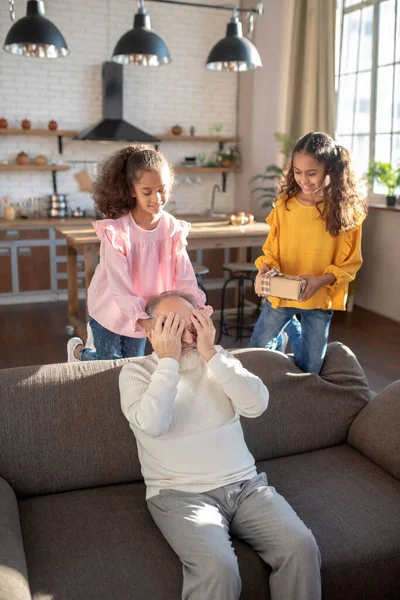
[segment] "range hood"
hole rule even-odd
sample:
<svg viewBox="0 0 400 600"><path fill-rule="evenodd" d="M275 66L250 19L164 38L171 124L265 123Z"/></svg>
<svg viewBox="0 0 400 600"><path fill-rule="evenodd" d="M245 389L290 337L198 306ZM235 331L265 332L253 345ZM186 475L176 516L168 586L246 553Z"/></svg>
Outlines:
<svg viewBox="0 0 400 600"><path fill-rule="evenodd" d="M132 125L123 119L123 66L114 62L104 62L102 69L103 107L103 119L95 125L90 127L78 134L77 139L83 140L102 141L118 141L158 143L160 140Z"/></svg>

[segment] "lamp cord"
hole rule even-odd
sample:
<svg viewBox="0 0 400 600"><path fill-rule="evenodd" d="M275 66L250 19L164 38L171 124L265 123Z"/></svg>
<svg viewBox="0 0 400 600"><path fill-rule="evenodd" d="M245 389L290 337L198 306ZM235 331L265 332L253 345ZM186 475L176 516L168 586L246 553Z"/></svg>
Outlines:
<svg viewBox="0 0 400 600"><path fill-rule="evenodd" d="M9 12L10 20L15 22L16 18L14 7L14 0L9 0Z"/></svg>

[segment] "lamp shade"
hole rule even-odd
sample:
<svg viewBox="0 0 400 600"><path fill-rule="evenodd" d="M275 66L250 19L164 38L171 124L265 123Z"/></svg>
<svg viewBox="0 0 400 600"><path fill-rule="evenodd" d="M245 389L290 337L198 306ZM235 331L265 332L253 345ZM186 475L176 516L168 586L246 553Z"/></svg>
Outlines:
<svg viewBox="0 0 400 600"><path fill-rule="evenodd" d="M27 5L27 15L16 22L10 29L6 37L3 49L8 52L15 55L22 56L45 58L56 58L69 55L69 49L63 36L57 27L45 17L44 5L42 0L28 0Z"/></svg>
<svg viewBox="0 0 400 600"><path fill-rule="evenodd" d="M229 71L240 72L251 70L262 66L260 55L254 45L247 39L243 37L242 30L242 25L235 15L227 26L227 35L213 47L208 57L206 64L206 68L210 70L219 71L225 70Z"/></svg>
<svg viewBox="0 0 400 600"><path fill-rule="evenodd" d="M144 66L158 66L169 63L171 59L168 48L162 39L151 30L150 18L145 9L140 7L137 14L135 15L133 28L124 34L117 43L113 53L112 60L120 64L128 64Z"/></svg>

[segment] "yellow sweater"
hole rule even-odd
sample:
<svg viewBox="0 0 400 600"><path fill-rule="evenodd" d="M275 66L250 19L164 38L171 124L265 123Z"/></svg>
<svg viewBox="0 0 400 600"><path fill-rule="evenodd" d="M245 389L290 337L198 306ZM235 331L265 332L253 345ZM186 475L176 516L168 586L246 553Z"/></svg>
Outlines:
<svg viewBox="0 0 400 600"><path fill-rule="evenodd" d="M294 196L285 204L283 199L279 199L266 221L270 226L270 232L263 247L264 255L256 259L255 264L259 269L265 263L280 270L283 274L291 276L333 274L337 279L333 285L324 287L308 300L303 302L284 300L273 297L268 298L274 308L283 307L294 307L304 309L322 309L345 310L349 282L353 280L362 263L361 250L361 225L356 229L334 236L327 232L325 222L320 219L318 208L303 205Z"/></svg>

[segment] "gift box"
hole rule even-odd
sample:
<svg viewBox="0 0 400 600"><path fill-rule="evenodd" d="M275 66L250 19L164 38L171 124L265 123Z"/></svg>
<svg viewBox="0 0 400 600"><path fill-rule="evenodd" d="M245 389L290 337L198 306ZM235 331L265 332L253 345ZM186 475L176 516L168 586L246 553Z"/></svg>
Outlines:
<svg viewBox="0 0 400 600"><path fill-rule="evenodd" d="M255 292L260 296L271 296L288 300L299 300L300 297L306 286L306 280L299 277L293 277L285 275L274 269L266 273L260 273L256 276L255 285Z"/></svg>

